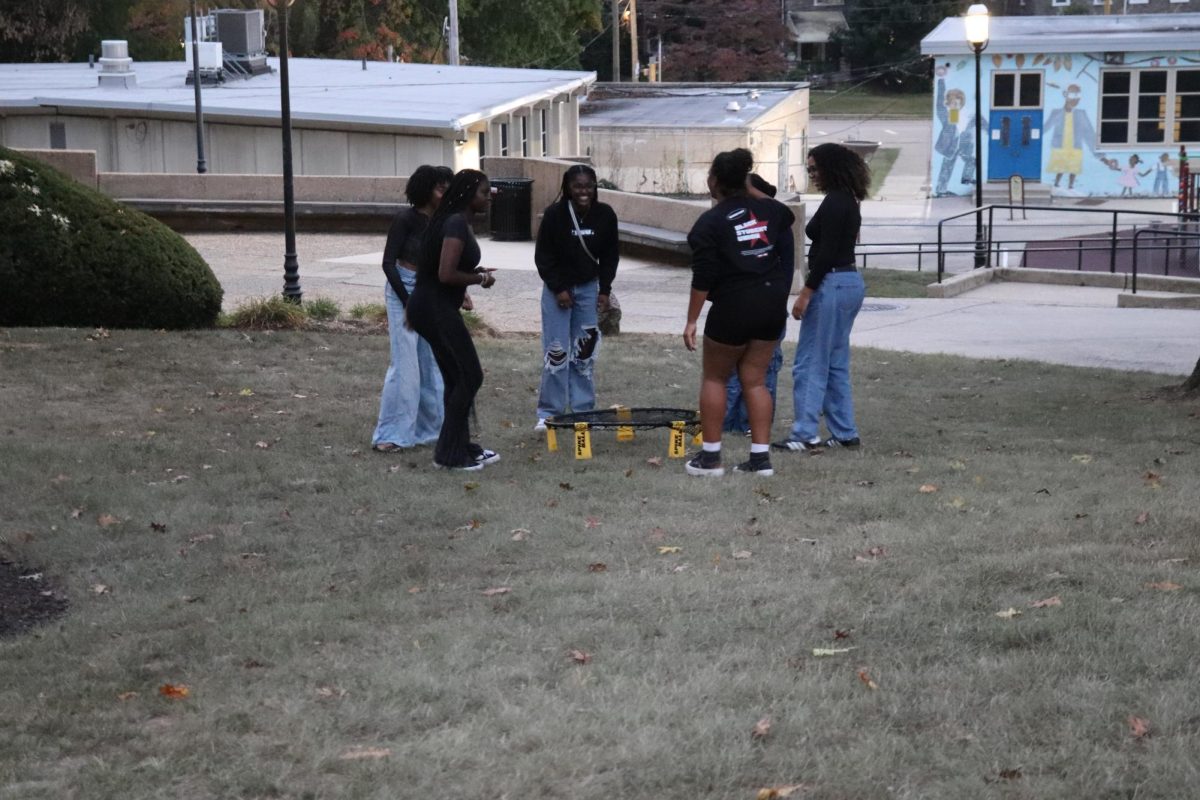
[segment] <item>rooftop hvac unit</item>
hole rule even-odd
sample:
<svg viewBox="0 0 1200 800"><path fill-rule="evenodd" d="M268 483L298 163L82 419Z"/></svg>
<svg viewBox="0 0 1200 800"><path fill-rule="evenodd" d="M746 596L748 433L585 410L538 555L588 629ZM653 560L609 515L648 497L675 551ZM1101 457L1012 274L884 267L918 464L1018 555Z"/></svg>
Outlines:
<svg viewBox="0 0 1200 800"><path fill-rule="evenodd" d="M221 69L223 64L222 46L221 42L208 42L202 41L197 43L199 54L199 66L202 71ZM190 45L184 47L185 57L185 62L190 71L192 67L192 49Z"/></svg>
<svg viewBox="0 0 1200 800"><path fill-rule="evenodd" d="M264 26L263 10L220 9L212 12L216 20L216 35L226 53L234 57L242 57L260 54L265 51Z"/></svg>

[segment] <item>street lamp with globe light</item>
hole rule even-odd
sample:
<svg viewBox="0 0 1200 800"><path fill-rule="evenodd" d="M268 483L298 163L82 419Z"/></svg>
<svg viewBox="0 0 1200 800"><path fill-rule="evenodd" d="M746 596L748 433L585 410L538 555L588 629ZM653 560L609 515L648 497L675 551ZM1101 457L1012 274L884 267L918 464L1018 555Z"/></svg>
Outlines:
<svg viewBox="0 0 1200 800"><path fill-rule="evenodd" d="M977 269L985 265L986 259L984 247L982 216L982 162L983 158L981 132L981 54L988 44L989 36L989 12L984 4L973 4L968 8L964 21L966 38L975 54L975 177L976 226L975 235L975 257L974 264Z"/></svg>
<svg viewBox="0 0 1200 800"><path fill-rule="evenodd" d="M296 250L294 188L288 66L288 38L287 29L288 9L295 0L265 0L268 6L275 9L279 23L279 45L281 100L282 148L285 230L284 284L283 295L289 301L300 303L303 298L299 280L299 268Z"/></svg>

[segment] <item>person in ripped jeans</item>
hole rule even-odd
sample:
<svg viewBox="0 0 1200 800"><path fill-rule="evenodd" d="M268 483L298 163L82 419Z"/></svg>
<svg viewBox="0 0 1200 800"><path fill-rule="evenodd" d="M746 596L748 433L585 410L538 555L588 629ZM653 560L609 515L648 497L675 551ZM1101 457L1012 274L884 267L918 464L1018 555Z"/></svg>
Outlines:
<svg viewBox="0 0 1200 800"><path fill-rule="evenodd" d="M544 211L535 247L535 264L544 283L541 301L543 365L537 407L537 431L544 431L546 419L570 410L574 412L591 411L595 405L594 369L601 337L597 314L608 309L612 284L619 262L617 216L611 207L598 201L596 172L588 165L576 164L564 172L559 199Z"/></svg>

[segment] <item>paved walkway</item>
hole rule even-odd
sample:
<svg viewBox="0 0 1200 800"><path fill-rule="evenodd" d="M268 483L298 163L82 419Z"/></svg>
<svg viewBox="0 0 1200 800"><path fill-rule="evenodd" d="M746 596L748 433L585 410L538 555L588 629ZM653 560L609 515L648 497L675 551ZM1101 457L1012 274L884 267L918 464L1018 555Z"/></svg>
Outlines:
<svg viewBox="0 0 1200 800"><path fill-rule="evenodd" d="M949 300L869 298L851 337L854 345L923 353L946 353L981 358L1020 358L1063 364L1182 375L1190 372L1200 354L1200 310L1117 309L1117 290L999 282ZM345 308L356 303L381 303L383 276L379 266L384 236L301 234L298 239L301 285L306 297L331 297ZM690 276L688 270L625 257L621 265L615 289L623 309L622 331L679 335L684 327ZM195 234L186 236L212 266L226 291L226 309L249 297L270 295L282 290L282 234ZM494 290L471 289L477 309L489 324L503 332L538 332L541 284L532 262L533 243L494 242L482 240L484 264L499 269ZM790 322L789 338L795 340L799 323Z"/></svg>

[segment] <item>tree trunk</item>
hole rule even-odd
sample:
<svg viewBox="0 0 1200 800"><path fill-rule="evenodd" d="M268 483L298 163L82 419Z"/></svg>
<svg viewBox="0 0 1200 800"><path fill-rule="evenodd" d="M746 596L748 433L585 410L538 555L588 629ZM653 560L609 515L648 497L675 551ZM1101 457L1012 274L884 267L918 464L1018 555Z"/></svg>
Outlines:
<svg viewBox="0 0 1200 800"><path fill-rule="evenodd" d="M1180 388L1185 392L1195 392L1200 391L1200 358L1197 363L1190 376L1184 382Z"/></svg>

